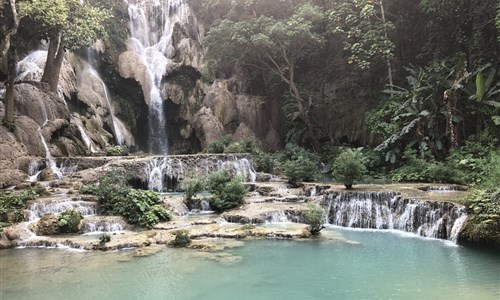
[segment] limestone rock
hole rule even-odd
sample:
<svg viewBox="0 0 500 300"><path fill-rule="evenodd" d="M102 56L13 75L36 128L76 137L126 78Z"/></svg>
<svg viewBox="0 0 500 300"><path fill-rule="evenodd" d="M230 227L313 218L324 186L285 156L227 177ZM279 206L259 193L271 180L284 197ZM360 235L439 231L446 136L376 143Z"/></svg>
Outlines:
<svg viewBox="0 0 500 300"><path fill-rule="evenodd" d="M18 114L26 116L34 120L39 126L43 126L48 121L58 119L64 119L69 120L69 114L65 106L64 101L60 99L57 95L51 92L47 92L34 85L25 83L20 83L15 86L15 110Z"/></svg>
<svg viewBox="0 0 500 300"><path fill-rule="evenodd" d="M210 108L203 107L196 113L195 117L194 126L196 134L201 143L202 147L205 147L221 138L223 135L223 125L219 121L212 113Z"/></svg>
<svg viewBox="0 0 500 300"><path fill-rule="evenodd" d="M148 105L149 105L151 86L150 85L152 81L150 77L149 72L147 68L142 59L137 52L131 51L127 51L120 54L118 60L118 68L120 76L124 78L131 78L136 80L142 87L143 92L145 97L144 98Z"/></svg>
<svg viewBox="0 0 500 300"><path fill-rule="evenodd" d="M216 118L220 121L223 126L227 126L233 122L237 122L238 118L238 110L234 96L228 90L227 86L227 82L223 80L215 81L209 93L205 97L203 101L203 106L210 108Z"/></svg>
<svg viewBox="0 0 500 300"><path fill-rule="evenodd" d="M57 234L61 231L59 231L58 220L58 216L54 214L47 214L41 218L34 226L34 230L37 236L38 235L52 235Z"/></svg>

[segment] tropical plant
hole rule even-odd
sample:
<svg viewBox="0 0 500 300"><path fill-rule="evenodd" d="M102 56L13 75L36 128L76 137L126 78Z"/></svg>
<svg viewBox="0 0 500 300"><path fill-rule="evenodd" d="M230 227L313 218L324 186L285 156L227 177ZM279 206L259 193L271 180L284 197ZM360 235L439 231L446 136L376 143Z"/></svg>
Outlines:
<svg viewBox="0 0 500 300"><path fill-rule="evenodd" d="M289 143L282 152L277 155L279 167L284 173L292 184L296 184L298 180L309 181L314 181L319 176L319 156L306 150L295 144Z"/></svg>
<svg viewBox="0 0 500 300"><path fill-rule="evenodd" d="M355 149L347 148L337 157L333 163L332 168L334 177L342 181L347 189L351 189L356 179L360 179L366 174L366 169L364 163L364 159L362 154L361 149Z"/></svg>
<svg viewBox="0 0 500 300"><path fill-rule="evenodd" d="M106 150L106 155L109 156L125 156L129 154L129 150L128 146L124 145L117 145L109 147Z"/></svg>
<svg viewBox="0 0 500 300"><path fill-rule="evenodd" d="M213 195L210 200L210 205L215 211L220 212L240 206L244 203L244 197L248 190L238 175L233 177L224 171L214 172L209 175L208 182L208 186L209 190Z"/></svg>
<svg viewBox="0 0 500 300"><path fill-rule="evenodd" d="M309 224L308 229L312 235L318 235L323 228L324 228L325 218L323 212L323 210L317 205L312 205L312 204L307 206L309 207L301 213L304 219L304 223Z"/></svg>
<svg viewBox="0 0 500 300"><path fill-rule="evenodd" d="M59 216L58 223L59 231L62 233L77 233L79 230L79 226L80 222L83 218L81 213L80 212L76 210L71 209L65 211Z"/></svg>
<svg viewBox="0 0 500 300"><path fill-rule="evenodd" d="M0 192L0 221L4 222L8 221L8 214L13 213L15 221L23 221L23 211L26 207L27 202L36 198L39 194L36 189L27 189L19 193L10 193Z"/></svg>
<svg viewBox="0 0 500 300"><path fill-rule="evenodd" d="M186 201L191 201L194 196L201 192L205 189L205 185L203 180L195 178L187 178L182 181L182 185L184 192L184 196Z"/></svg>
<svg viewBox="0 0 500 300"><path fill-rule="evenodd" d="M170 244L171 246L176 247L188 247L191 243L192 241L187 230L179 230L174 232L175 238Z"/></svg>
<svg viewBox="0 0 500 300"><path fill-rule="evenodd" d="M147 228L151 228L160 221L170 221L170 216L166 210L161 206L162 202L160 195L157 192L133 189L128 186L124 177L115 171L100 179L96 194L98 198L100 212L106 215L119 215L125 217L128 223L138 225Z"/></svg>

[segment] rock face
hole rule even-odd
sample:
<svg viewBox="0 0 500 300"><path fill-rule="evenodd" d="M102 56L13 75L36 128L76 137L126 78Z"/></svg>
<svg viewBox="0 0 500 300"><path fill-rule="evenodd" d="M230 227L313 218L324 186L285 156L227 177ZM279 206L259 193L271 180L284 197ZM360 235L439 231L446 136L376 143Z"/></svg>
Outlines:
<svg viewBox="0 0 500 300"><path fill-rule="evenodd" d="M41 218L37 223L33 225L33 230L36 234L37 235L52 235L57 234L60 232L58 224L58 220L59 218L57 215L53 214L47 214Z"/></svg>

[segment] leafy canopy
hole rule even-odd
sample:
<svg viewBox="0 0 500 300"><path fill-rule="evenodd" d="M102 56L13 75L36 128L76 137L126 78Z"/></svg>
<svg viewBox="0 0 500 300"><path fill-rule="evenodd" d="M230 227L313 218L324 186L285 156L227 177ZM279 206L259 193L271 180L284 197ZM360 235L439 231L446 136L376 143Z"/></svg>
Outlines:
<svg viewBox="0 0 500 300"><path fill-rule="evenodd" d="M28 19L35 24L32 29L36 31L36 35L41 39L48 40L55 38L60 34L64 41L63 46L68 50L75 50L82 46L89 46L93 44L98 37L104 36L105 30L103 22L112 17L110 11L99 7L95 7L77 0L34 0L30 1L24 1L19 3L19 13L20 19Z"/></svg>

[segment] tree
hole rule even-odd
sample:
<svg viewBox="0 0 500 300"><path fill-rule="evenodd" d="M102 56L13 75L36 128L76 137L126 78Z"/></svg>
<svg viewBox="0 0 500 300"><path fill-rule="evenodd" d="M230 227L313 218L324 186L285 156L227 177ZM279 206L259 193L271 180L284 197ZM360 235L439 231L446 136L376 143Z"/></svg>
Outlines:
<svg viewBox="0 0 500 300"><path fill-rule="evenodd" d="M105 31L103 24L105 20L111 17L110 11L97 7L93 7L86 3L75 0L33 0L29 2L21 2L19 5L19 11L21 19L21 25L24 19L28 23L31 21L35 23L36 33L39 39L48 41L49 45L44 72L41 81L47 83L52 91L57 92L57 88L60 70L64 56L65 50L74 50L84 46L89 46L94 42L96 38L103 36Z"/></svg>
<svg viewBox="0 0 500 300"><path fill-rule="evenodd" d="M293 119L300 119L307 130L310 145L316 151L320 150L319 143L310 114L312 99L306 97L301 91L296 81L297 69L300 62L319 50L325 42L324 37L318 33L319 26L324 18L323 12L319 7L306 3L296 9L291 16L281 19L263 16L256 18L244 19L240 21L223 20L215 24L210 30L205 40L206 52L206 58L213 67L227 60L265 72L271 72L287 85L290 97L293 101L296 111L293 115Z"/></svg>
<svg viewBox="0 0 500 300"><path fill-rule="evenodd" d="M12 44L12 40L17 31L19 24L19 20L17 16L16 4L15 0L11 0L7 1L2 1L0 5L1 15L7 21L2 25L6 28L2 28L3 38L2 42L0 45L0 64L4 58L7 62L7 80L5 102L5 110L4 123L9 127L13 125L14 119L14 80L16 75L17 55L17 50Z"/></svg>
<svg viewBox="0 0 500 300"><path fill-rule="evenodd" d="M350 55L348 59L348 63L357 65L360 69L368 69L377 58L383 58L387 62L389 84L393 85L393 79L391 61L393 55L394 45L388 36L388 32L394 29L392 23L386 20L385 11L383 0L374 1L372 0L343 0L338 3L333 4L328 12L330 23L329 25L333 33L340 34L343 40L344 48Z"/></svg>
<svg viewBox="0 0 500 300"><path fill-rule="evenodd" d="M304 219L304 223L309 224L308 229L310 231L311 235L318 235L322 229L324 229L325 218L323 213L323 209L317 205L311 204L309 204L307 209L303 211L302 215Z"/></svg>
<svg viewBox="0 0 500 300"><path fill-rule="evenodd" d="M363 159L363 155L359 149L352 149L348 148L341 153L335 160L333 164L333 173L336 178L343 181L346 189L351 189L354 182L354 180L362 178L366 172L366 170Z"/></svg>

